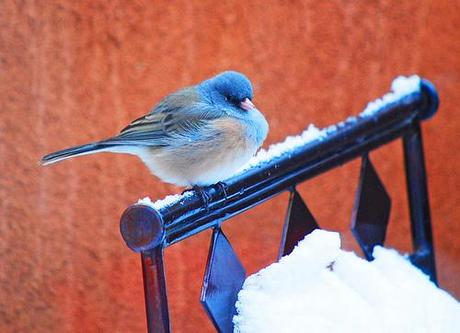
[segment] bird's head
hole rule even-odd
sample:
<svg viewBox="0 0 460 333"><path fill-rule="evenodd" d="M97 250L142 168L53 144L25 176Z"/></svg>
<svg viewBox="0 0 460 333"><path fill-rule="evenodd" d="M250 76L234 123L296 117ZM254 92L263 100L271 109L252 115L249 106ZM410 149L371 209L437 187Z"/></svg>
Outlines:
<svg viewBox="0 0 460 333"><path fill-rule="evenodd" d="M242 74L235 71L225 71L203 82L199 85L199 89L213 104L239 112L247 112L255 108L252 102L253 96L253 90L252 85L248 78Z"/></svg>

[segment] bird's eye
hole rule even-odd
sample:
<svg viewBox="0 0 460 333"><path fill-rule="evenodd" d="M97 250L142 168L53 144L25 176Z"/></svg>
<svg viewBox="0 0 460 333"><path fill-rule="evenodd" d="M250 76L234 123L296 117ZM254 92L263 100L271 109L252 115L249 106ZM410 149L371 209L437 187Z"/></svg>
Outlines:
<svg viewBox="0 0 460 333"><path fill-rule="evenodd" d="M239 104L239 100L231 96L224 96L225 101L229 103L238 105Z"/></svg>

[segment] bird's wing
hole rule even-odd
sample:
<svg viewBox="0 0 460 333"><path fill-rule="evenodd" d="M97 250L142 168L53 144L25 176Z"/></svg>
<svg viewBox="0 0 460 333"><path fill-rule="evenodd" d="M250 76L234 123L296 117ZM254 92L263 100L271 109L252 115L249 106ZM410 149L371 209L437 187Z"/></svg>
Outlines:
<svg viewBox="0 0 460 333"><path fill-rule="evenodd" d="M179 138L195 138L201 128L213 120L223 116L224 111L208 103L201 101L200 97L194 88L186 88L170 95L164 98L151 112L144 116L135 120L129 125L122 130L120 134L108 140L108 142L116 144L131 144L158 147L168 146L172 140Z"/></svg>

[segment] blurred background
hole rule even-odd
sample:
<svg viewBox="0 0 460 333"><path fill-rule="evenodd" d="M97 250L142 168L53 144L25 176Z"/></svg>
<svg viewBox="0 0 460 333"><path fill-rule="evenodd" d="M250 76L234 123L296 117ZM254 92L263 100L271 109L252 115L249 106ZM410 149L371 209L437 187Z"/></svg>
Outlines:
<svg viewBox="0 0 460 333"><path fill-rule="evenodd" d="M183 189L161 183L135 157L101 154L71 160L45 168L37 165L41 156L52 151L114 135L130 121L144 114L162 97L180 87L196 83L223 70L232 69L245 73L255 85L255 103L265 114L270 124L270 133L265 146L302 131L310 123L323 127L359 113L369 101L387 92L394 76L416 73L432 81L438 89L441 101L440 110L423 128L438 275L441 287L460 299L460 122L458 107L460 103L460 2L445 0L401 1L230 1L223 5L213 1L22 1L2 0L0 8L0 332L142 332L146 330L140 258L126 247L119 233L119 217L126 207L147 195L154 200ZM214 332L198 301L210 238L208 231L166 249L165 256L172 328L174 332ZM288 197L284 194L224 224L224 230L250 274L275 261ZM343 232L346 249L356 248L348 231L359 171L359 160L300 185L299 191L322 227ZM393 200L387 245L402 251L411 251L401 142L397 141L373 152L371 158Z"/></svg>

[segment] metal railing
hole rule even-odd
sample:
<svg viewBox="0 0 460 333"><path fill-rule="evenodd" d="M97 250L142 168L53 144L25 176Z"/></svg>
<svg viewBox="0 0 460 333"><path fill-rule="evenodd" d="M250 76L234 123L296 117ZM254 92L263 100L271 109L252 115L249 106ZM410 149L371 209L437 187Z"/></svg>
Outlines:
<svg viewBox="0 0 460 333"><path fill-rule="evenodd" d="M409 259L436 283L436 277L427 184L420 122L434 115L438 106L437 92L430 82L421 79L419 89L391 102L382 105L370 115L357 117L339 125L324 137L301 145L286 153L251 168L225 182L225 188L219 186L204 188L209 199L208 207L204 207L201 197L195 194L183 196L180 200L170 205L155 209L147 205L136 204L129 207L122 215L120 227L123 239L132 250L141 254L148 328L149 332L170 332L165 276L163 264L163 250L173 244L209 228L214 228L202 290L201 301L218 331L229 332L233 330L232 318L235 312L234 305L245 278L245 272L230 244L220 228L222 222L255 206L285 191L290 191L289 207L280 248L280 256L290 253L297 242L319 226L296 190L296 185L356 158L362 158L361 172L352 215L352 230L367 259L372 260L372 250L374 246L383 244L389 217L391 201L368 156L370 151L402 137L410 212L413 252Z"/></svg>

